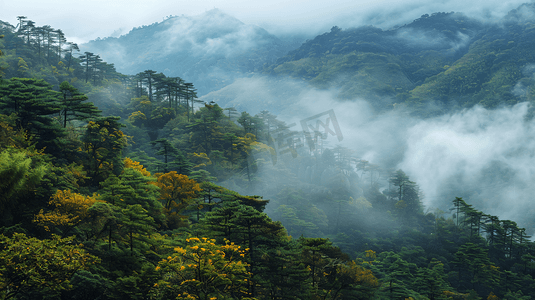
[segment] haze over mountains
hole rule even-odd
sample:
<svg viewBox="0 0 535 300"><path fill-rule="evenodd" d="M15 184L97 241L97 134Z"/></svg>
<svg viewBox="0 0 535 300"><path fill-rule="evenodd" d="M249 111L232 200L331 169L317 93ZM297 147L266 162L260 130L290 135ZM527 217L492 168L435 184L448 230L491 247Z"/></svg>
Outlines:
<svg viewBox="0 0 535 300"><path fill-rule="evenodd" d="M247 93L242 85L246 78L271 75L268 79L263 76L263 85L281 95L273 97L284 100L293 90L276 86L287 84L285 77L307 82L320 89L336 88L336 98L345 99L365 98L373 103L375 108L380 110L395 102L417 106L433 101L439 115L451 108L469 107L478 103L492 108L503 102L514 103L527 98L529 71L524 62L531 59L516 60L520 56L529 55L533 34L529 21L533 13L533 4L526 4L512 11L504 18L492 23L479 21L459 13L438 13L426 14L407 24L388 29L382 29L371 26L342 29L334 26L331 31L305 41L305 37L279 38L256 26L248 25L216 9L194 17L170 17L162 22L137 28L120 37L95 40L81 46L81 50L100 54L104 60L115 64L118 71L132 75L148 69L157 70L169 76L179 76L196 84L199 97L215 91L203 99L207 101L215 101L223 105L229 104L253 113L259 112L255 106L262 96L254 89ZM275 106L271 110L280 111L282 107ZM521 79L522 84L514 88Z"/></svg>
<svg viewBox="0 0 535 300"><path fill-rule="evenodd" d="M217 9L213 9L201 15L192 17L182 16L171 16L167 20L147 26L135 28L127 34L116 38L108 38L95 40L81 46L82 51L89 51L100 55L104 60L115 63L118 71L127 74L134 74L149 69L157 70L169 76L179 76L195 83L200 95L219 89L233 82L235 78L243 77L248 73L262 70L265 64L272 64L280 57L300 45L303 40L299 38L283 40L278 38L259 27L245 24Z"/></svg>
<svg viewBox="0 0 535 300"><path fill-rule="evenodd" d="M486 22L457 13L428 13L411 22L387 29L370 26L355 28L339 28L335 26L328 32L308 39L283 40L258 27L247 25L217 10L213 10L196 17L171 17L163 22L137 28L122 37L97 40L81 46L82 50L99 54L107 61L115 64L119 71L131 74L151 69L194 82L203 101L214 101L223 107L232 106L252 114L268 109L290 123L334 107L345 136L344 145L356 151L360 157L389 168L401 168L418 183L427 196L423 202L429 207L447 208L451 195L461 196L496 213L525 220L525 202L534 191L531 183L535 171L526 138L535 135L531 105L519 103L532 101L534 94L533 43L535 39L534 4L524 4L497 21ZM509 200L523 205L506 205ZM487 187L502 186L499 191Z"/></svg>
<svg viewBox="0 0 535 300"><path fill-rule="evenodd" d="M124 36L96 40L79 48L59 30L19 15L14 26L0 19L0 183L0 255L0 299L168 299L172 298L225 299L416 299L476 299L529 300L535 293L535 225L533 199L535 192L535 55L535 1L488 20L459 12L431 12L393 26L348 26L344 19L307 38L278 36L279 32L251 26L216 9L195 17L169 17L162 22L136 28ZM424 9L409 0L386 8L383 17L402 5L400 16ZM60 252L71 253L58 261L49 258ZM360 19L372 16L363 9Z"/></svg>

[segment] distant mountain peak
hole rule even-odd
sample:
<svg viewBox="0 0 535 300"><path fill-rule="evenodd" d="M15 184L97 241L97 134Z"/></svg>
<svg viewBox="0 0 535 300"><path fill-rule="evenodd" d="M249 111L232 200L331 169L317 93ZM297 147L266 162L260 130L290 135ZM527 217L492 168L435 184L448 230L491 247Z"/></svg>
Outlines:
<svg viewBox="0 0 535 300"><path fill-rule="evenodd" d="M101 56L104 60L114 63L118 71L128 74L135 74L147 69L160 71L169 76L179 76L184 79L195 83L200 95L207 92L224 86L236 76L262 69L265 63L272 63L279 57L285 54L294 47L296 43L284 42L260 27L244 23L219 9L215 8L195 16L171 16L161 22L134 28L128 34L115 38L108 38L89 42L80 46L82 51L90 51Z"/></svg>

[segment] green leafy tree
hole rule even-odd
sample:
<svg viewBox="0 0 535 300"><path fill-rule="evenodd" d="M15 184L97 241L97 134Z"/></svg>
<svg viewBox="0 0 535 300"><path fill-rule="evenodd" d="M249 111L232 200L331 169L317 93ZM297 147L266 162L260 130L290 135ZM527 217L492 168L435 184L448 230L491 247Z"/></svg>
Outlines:
<svg viewBox="0 0 535 300"><path fill-rule="evenodd" d="M263 284L259 293L270 299L310 299L311 288L308 268L302 261L301 250L301 246L297 240L284 237L280 237L266 241L269 246L262 249L262 256L260 259L263 263L259 266L260 270L257 276Z"/></svg>
<svg viewBox="0 0 535 300"><path fill-rule="evenodd" d="M416 270L416 265L405 260L398 254L393 252L384 252L378 255L377 260L373 265L372 269L377 270L383 283L381 288L380 295L386 299L391 299L408 298L417 294L416 292L411 289L413 281L415 280Z"/></svg>
<svg viewBox="0 0 535 300"><path fill-rule="evenodd" d="M446 299L444 292L447 291L452 291L453 289L447 280L447 276L444 270L444 264L436 259L432 259L428 266L429 267L422 267L418 269L414 283L415 290L421 294L427 296L430 300Z"/></svg>
<svg viewBox="0 0 535 300"><path fill-rule="evenodd" d="M24 203L30 204L31 195L35 193L37 188L40 184L45 175L49 170L49 166L41 162L29 152L24 150L19 150L11 148L7 148L0 152L0 214L3 225L10 225L15 220L19 221L15 215L22 215L27 208ZM20 204L21 199L27 199Z"/></svg>
<svg viewBox="0 0 535 300"><path fill-rule="evenodd" d="M396 189L396 193L397 201L395 205L396 210L403 219L407 221L416 216L417 215L422 213L422 205L419 196L419 189L415 182L410 181L408 176L401 170L397 170L392 176L389 181Z"/></svg>
<svg viewBox="0 0 535 300"><path fill-rule="evenodd" d="M79 56L80 62L86 66L84 66L85 72L85 82L87 83L91 77L95 63L94 64L95 58L95 54L90 52L85 52L83 56Z"/></svg>
<svg viewBox="0 0 535 300"><path fill-rule="evenodd" d="M169 142L169 140L165 138L162 138L155 141L149 143L157 150L156 154L164 157L163 169L164 173L168 172L170 168L177 168L179 173L187 175L191 172L192 165L187 158L183 155L182 151L179 150Z"/></svg>
<svg viewBox="0 0 535 300"><path fill-rule="evenodd" d="M91 180L93 186L98 186L98 183L104 180L112 173L118 175L122 169L122 150L127 146L127 136L121 130L122 125L118 121L119 117L102 117L93 121L89 121L84 134L81 139L83 146L81 150L85 153L85 161L84 165Z"/></svg>
<svg viewBox="0 0 535 300"><path fill-rule="evenodd" d="M149 216L153 218L158 225L163 225L165 222L165 217L163 213L163 207L158 199L160 192L159 186L155 185L154 178L143 175L139 170L129 168L125 168L119 177L122 184L128 187L128 193L121 194L122 200L116 204L120 206L129 205L139 205L148 212Z"/></svg>
<svg viewBox="0 0 535 300"><path fill-rule="evenodd" d="M15 233L11 238L0 234L0 294L5 300L24 295L41 295L41 297L58 295L60 291L69 289L69 281L76 271L86 268L98 262L98 258L86 253L82 246L73 243L74 237L64 238L54 235L50 240L40 240L21 233Z"/></svg>

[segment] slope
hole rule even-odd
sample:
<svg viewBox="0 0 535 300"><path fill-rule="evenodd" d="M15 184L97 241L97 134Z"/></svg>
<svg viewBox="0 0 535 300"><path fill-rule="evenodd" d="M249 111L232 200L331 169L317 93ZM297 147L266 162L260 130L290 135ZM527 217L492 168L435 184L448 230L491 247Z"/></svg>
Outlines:
<svg viewBox="0 0 535 300"><path fill-rule="evenodd" d="M420 114L427 115L480 104L488 108L531 99L532 71L531 64L535 61L531 53L533 37L533 23L529 17L533 15L535 10L534 4L525 4L510 12L504 19L491 24L478 22L459 13L437 13L425 15L409 24L386 30L370 26L343 30L334 26L331 31L306 42L299 48L291 52L266 69L267 73L278 76L285 75L304 80L319 88L338 87L338 97L342 99L364 98L373 103L375 108L380 110L392 108L392 104L406 104L418 110ZM429 112L431 102L436 111Z"/></svg>
<svg viewBox="0 0 535 300"><path fill-rule="evenodd" d="M82 51L88 51L100 54L105 60L114 62L120 72L128 74L135 74L147 69L162 70L167 76L179 76L185 78L189 78L196 83L200 95L220 88L232 82L234 78L241 77L246 73L261 69L265 63L273 63L276 59L295 47L295 42L281 40L259 27L248 25L214 8L201 15L192 17L184 16L173 16L162 22L132 29L129 33L120 37L100 39L81 45Z"/></svg>

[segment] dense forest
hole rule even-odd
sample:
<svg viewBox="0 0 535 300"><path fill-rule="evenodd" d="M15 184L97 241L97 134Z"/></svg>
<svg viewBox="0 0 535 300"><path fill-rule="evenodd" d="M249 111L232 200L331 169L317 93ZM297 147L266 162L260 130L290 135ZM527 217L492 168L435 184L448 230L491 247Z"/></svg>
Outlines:
<svg viewBox="0 0 535 300"><path fill-rule="evenodd" d="M502 19L495 22L484 22L470 18L461 13L439 13L426 14L408 24L385 30L371 26L345 29L334 27L328 32L313 38L266 68L270 74L287 75L310 82L319 87L339 86L338 97L349 100L360 97L370 100L376 109L381 110L394 106L410 107L419 115L429 116L474 106L478 104L488 108L495 108L505 104L509 105L533 99L532 65L535 61L533 54L534 26L533 19L525 16L534 14L535 4L527 3L511 11Z"/></svg>
<svg viewBox="0 0 535 300"><path fill-rule="evenodd" d="M478 210L463 199L451 194L450 211L431 211L423 207L421 190L402 170L391 170L356 157L350 148L324 145L324 134L316 131L313 138L291 131L291 127L266 110L254 115L198 100L195 84L150 69L130 76L118 73L113 63L103 61L97 53L79 53L77 45L66 40L61 30L38 25L22 15L16 26L0 22L0 238L0 299L13 299L530 299L535 293L535 244L518 224ZM407 99L416 103L417 91L412 90ZM430 84L447 75L437 71ZM290 58L280 58L279 65L289 64ZM279 72L281 67L272 66L266 72ZM291 59L304 59L294 51ZM328 35L340 34L336 27ZM271 184L282 181L285 186Z"/></svg>

